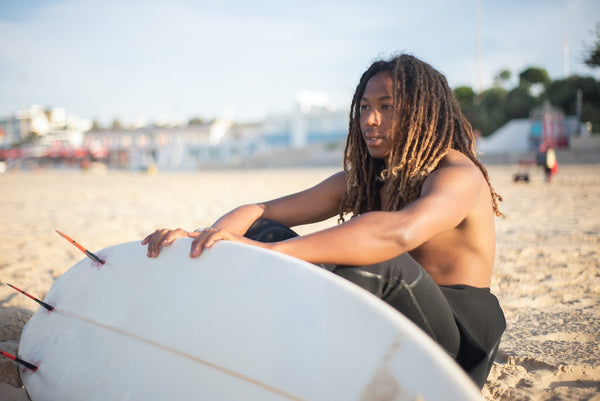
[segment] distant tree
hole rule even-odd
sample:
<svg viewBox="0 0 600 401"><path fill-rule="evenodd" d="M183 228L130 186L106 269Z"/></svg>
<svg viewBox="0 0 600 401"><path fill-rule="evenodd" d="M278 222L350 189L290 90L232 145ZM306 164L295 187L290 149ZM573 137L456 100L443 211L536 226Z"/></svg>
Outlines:
<svg viewBox="0 0 600 401"><path fill-rule="evenodd" d="M489 135L506 123L508 120L505 109L507 95L507 91L503 88L499 87L492 87L492 88L485 90L479 95L480 99L480 105L484 114L482 121L482 125L479 129L484 136Z"/></svg>
<svg viewBox="0 0 600 401"><path fill-rule="evenodd" d="M505 81L510 79L512 75L512 74L509 70L503 69L498 75L499 78Z"/></svg>
<svg viewBox="0 0 600 401"><path fill-rule="evenodd" d="M581 120L591 122L595 132L600 131L600 82L591 77L572 76L565 79L554 81L547 88L546 95L551 104L560 108L568 115L575 115L577 111L577 91L581 90L582 99Z"/></svg>
<svg viewBox="0 0 600 401"><path fill-rule="evenodd" d="M519 84L521 85L530 86L534 84L542 84L545 88L551 81L548 72L544 68L536 67L530 67L522 71L519 75Z"/></svg>
<svg viewBox="0 0 600 401"><path fill-rule="evenodd" d="M111 128L115 130L119 130L123 129L123 126L120 120L118 119L114 119L111 125Z"/></svg>
<svg viewBox="0 0 600 401"><path fill-rule="evenodd" d="M485 90L480 94L480 102L489 110L493 109L502 108L507 95L507 91L505 89L497 87L493 87Z"/></svg>
<svg viewBox="0 0 600 401"><path fill-rule="evenodd" d="M528 118L532 109L540 104L540 101L533 97L530 93L528 87L524 86L519 86L508 92L506 99L505 108L508 119L523 118Z"/></svg>
<svg viewBox="0 0 600 401"><path fill-rule="evenodd" d="M533 98L537 98L543 95L544 91L551 81L549 75L545 69L540 67L528 67L519 74L519 86L525 88Z"/></svg>
<svg viewBox="0 0 600 401"><path fill-rule="evenodd" d="M487 115L484 111L480 104L473 103L463 107L461 107L464 115L467 120L471 123L473 129L480 132L484 136L490 133L484 130L484 127L486 127L486 121Z"/></svg>
<svg viewBox="0 0 600 401"><path fill-rule="evenodd" d="M481 128L483 125L484 113L482 113L479 102L476 102L476 96L474 91L471 87L465 86L461 86L454 89L454 94L461 108L464 115L476 131L482 132Z"/></svg>
<svg viewBox="0 0 600 401"><path fill-rule="evenodd" d="M98 120L94 120L92 123L91 131L97 131L102 129L102 128Z"/></svg>
<svg viewBox="0 0 600 401"><path fill-rule="evenodd" d="M576 94L579 87L578 83L579 77L575 76L571 76L566 79L558 80L551 83L548 88L546 94L551 104L562 109L567 114L575 114L576 110Z"/></svg>
<svg viewBox="0 0 600 401"><path fill-rule="evenodd" d="M476 96L472 88L468 87L457 87L454 91L458 101L465 116L471 124L474 130L479 131L483 136L487 136L500 127L507 121L506 115L504 109L506 94L506 90L500 87L495 87L485 90Z"/></svg>
<svg viewBox="0 0 600 401"><path fill-rule="evenodd" d="M202 125L206 123L207 122L203 119L198 117L196 117L189 120L188 125Z"/></svg>
<svg viewBox="0 0 600 401"><path fill-rule="evenodd" d="M506 69L502 69L494 78L494 85L497 86L503 86L509 82L512 77L512 73L508 70Z"/></svg>
<svg viewBox="0 0 600 401"><path fill-rule="evenodd" d="M594 44L588 50L589 52L587 56L584 61L588 66L593 67L600 67L600 23L596 24L595 32L596 40Z"/></svg>
<svg viewBox="0 0 600 401"><path fill-rule="evenodd" d="M454 89L454 93L459 103L462 108L466 107L473 103L475 96L475 92L471 87L465 86L461 86Z"/></svg>

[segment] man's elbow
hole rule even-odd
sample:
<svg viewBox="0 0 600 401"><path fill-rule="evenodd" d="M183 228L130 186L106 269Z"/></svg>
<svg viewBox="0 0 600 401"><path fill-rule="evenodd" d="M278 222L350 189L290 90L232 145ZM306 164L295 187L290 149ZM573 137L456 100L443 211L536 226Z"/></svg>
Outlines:
<svg viewBox="0 0 600 401"><path fill-rule="evenodd" d="M390 238L393 243L395 248L397 248L398 253L402 253L407 252L419 246L421 241L420 240L413 230L401 229L403 230L397 230L393 232Z"/></svg>

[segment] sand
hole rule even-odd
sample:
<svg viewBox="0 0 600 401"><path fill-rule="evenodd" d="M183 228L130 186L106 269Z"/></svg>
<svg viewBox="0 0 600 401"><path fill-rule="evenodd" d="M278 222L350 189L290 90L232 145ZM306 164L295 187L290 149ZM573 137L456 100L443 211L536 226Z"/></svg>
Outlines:
<svg viewBox="0 0 600 401"><path fill-rule="evenodd" d="M489 166L490 175L497 189L506 198L501 207L507 217L497 220L497 254L492 290L498 297L506 315L508 327L502 340L498 357L482 394L486 400L600 400L600 181L600 165L563 165L552 183L545 184L541 170L531 168L529 183L513 183L512 178L516 166ZM307 169L221 170L184 173L161 172L152 176L141 173L106 171L101 169L90 171L42 171L0 174L0 281L18 286L40 297L45 295L54 280L84 256L53 232L57 228L67 233L93 251L127 241L138 240L158 227L180 227L191 229L208 225L224 212L242 203L274 198L313 185L334 172L334 168ZM0 289L0 350L16 353L22 327L37 307L34 302L1 284ZM0 356L0 400L27 400L26 392L21 386L14 362ZM298 231L307 232L330 223L304 227Z"/></svg>

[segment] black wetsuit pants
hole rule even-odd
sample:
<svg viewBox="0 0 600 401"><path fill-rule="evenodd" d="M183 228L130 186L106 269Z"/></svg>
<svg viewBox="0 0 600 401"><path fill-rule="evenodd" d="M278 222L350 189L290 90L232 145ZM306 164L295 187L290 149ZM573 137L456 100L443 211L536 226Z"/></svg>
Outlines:
<svg viewBox="0 0 600 401"><path fill-rule="evenodd" d="M498 347L501 335L505 328L504 316L495 297L488 290L463 285L443 287L438 286L426 271L407 252L387 261L366 266L321 266L365 289L395 308L418 326L444 348L448 354L460 364L481 389L485 382ZM246 237L263 242L273 242L288 239L298 235L285 225L265 219L259 219L246 233Z"/></svg>

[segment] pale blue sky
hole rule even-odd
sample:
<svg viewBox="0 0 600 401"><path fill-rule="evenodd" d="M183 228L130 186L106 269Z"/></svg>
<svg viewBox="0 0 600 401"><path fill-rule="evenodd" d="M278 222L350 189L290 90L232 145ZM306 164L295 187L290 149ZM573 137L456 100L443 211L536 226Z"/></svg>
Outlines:
<svg viewBox="0 0 600 401"><path fill-rule="evenodd" d="M362 71L379 55L408 52L429 62L445 74L451 86L468 85L476 87L475 0L370 1L334 0L307 0L302 2L226 0L212 1L173 0L1 0L0 5L0 118L22 107L23 93L27 103L63 107L77 116L107 123L116 117L126 122L142 116L151 122L161 116L184 119L196 116L210 118L229 113L239 120L260 119L268 113L291 111L297 89L307 89L328 93L336 108L346 108ZM600 0L481 0L482 85L486 89L500 70L509 68L515 77L527 66L539 66L547 69L553 79L565 77L563 40L569 38L569 72L600 78L600 71L587 68L582 62L585 46L594 43L593 29L600 20Z"/></svg>

